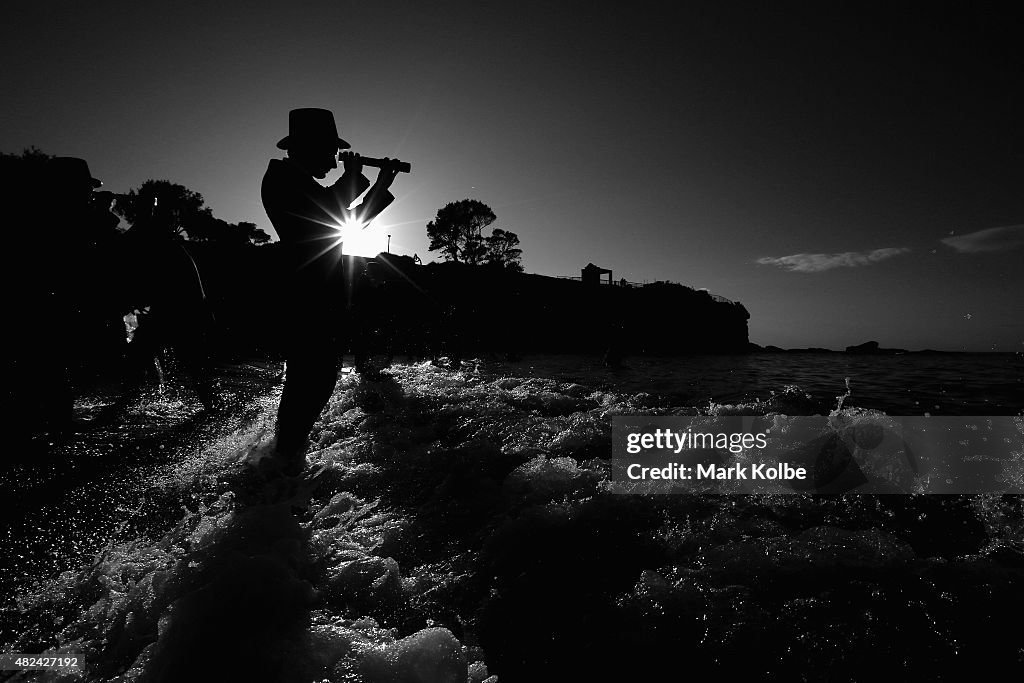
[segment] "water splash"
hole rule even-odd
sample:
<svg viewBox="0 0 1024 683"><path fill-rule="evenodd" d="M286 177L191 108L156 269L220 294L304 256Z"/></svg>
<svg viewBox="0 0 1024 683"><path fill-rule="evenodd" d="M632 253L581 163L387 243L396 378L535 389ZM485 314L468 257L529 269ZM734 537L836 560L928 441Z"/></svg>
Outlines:
<svg viewBox="0 0 1024 683"><path fill-rule="evenodd" d="M256 423L216 441L162 475L166 505L182 506L176 523L155 536L113 541L87 566L19 599L20 608L55 624L53 652L87 652L95 681L152 681L194 676L197 662L228 680L274 673L278 680L408 680L414 670L421 680L481 680L491 671L522 678L552 672L570 678L619 671L607 657L609 643L645 642L653 651L686 652L690 662L732 672L743 666L726 656L738 648L772 667L825 672L834 666L862 667L848 651L890 653L918 673L946 663L945 645L970 658L972 638L960 613L1001 613L1015 609L1009 582L987 571L992 544L1019 529L1020 509L994 500L973 506L929 498L755 496L722 498L621 496L609 493L610 416L624 414L813 414L819 406L795 384L749 400L696 407L668 402L659 396L554 379L491 372L482 361L451 370L424 363L394 366L376 383L346 374L313 431L309 459L317 474L276 491L262 487L244 503L237 465L267 453L273 426L273 401ZM923 627L934 642L921 654L901 647L885 624ZM886 416L843 405L851 393L849 379L830 416L846 427ZM822 622L844 631L844 638L796 651L786 643L818 643ZM249 664L218 664L214 652L259 652ZM908 597L899 577L914 576L915 595ZM934 606L951 602L956 610L914 608L915 601Z"/></svg>

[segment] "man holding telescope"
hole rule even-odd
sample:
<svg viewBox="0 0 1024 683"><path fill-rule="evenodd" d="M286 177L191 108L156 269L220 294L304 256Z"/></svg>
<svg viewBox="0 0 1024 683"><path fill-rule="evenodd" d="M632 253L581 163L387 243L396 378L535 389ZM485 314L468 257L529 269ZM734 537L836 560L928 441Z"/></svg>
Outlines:
<svg viewBox="0 0 1024 683"><path fill-rule="evenodd" d="M345 173L329 188L317 182L337 167L338 150L347 150L351 146L339 136L332 111L307 107L289 111L289 134L276 145L287 152L287 158L271 160L262 182L262 202L284 248L284 315L287 373L277 418L275 445L269 468L296 477L306 467L305 452L309 432L333 392L339 368L339 336L345 300L341 258L341 225L367 224L395 200L388 189L400 171L408 172L410 165L390 159L369 159L352 152L340 152ZM380 169L372 188L361 168L372 165ZM350 206L369 187L360 205Z"/></svg>

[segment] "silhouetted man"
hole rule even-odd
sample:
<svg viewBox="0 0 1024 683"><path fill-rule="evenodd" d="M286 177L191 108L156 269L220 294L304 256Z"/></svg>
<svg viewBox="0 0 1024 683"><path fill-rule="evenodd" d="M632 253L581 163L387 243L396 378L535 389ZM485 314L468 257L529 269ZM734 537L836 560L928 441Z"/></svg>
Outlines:
<svg viewBox="0 0 1024 683"><path fill-rule="evenodd" d="M85 159L55 156L42 165L31 203L46 208L39 214L33 235L32 257L39 260L40 267L27 270L20 287L32 307L33 333L17 355L21 372L35 385L32 392L22 396L23 401L37 408L40 419L32 427L55 431L70 426L75 391L87 377L95 377L116 367L124 350L125 329L114 297L110 266L113 262L112 245L117 236L117 219L102 202L97 202L94 192L102 183L93 177Z"/></svg>
<svg viewBox="0 0 1024 683"><path fill-rule="evenodd" d="M351 146L339 137L332 111L308 108L289 112L289 134L276 145L287 152L287 158L271 160L262 183L263 205L283 245L285 264L285 328L287 372L277 419L275 458L285 475L294 476L304 469L307 436L333 391L339 368L338 340L345 295L341 272L341 225L348 222L368 223L395 199L388 190L398 171L383 168L359 207L349 207L371 184L362 174L362 165L357 154L343 152L344 174L332 185L326 188L316 181L337 167L337 153Z"/></svg>
<svg viewBox="0 0 1024 683"><path fill-rule="evenodd" d="M197 266L182 240L175 237L173 219L167 207L155 203L148 216L140 218L122 238L122 256L129 276L126 283L126 309L149 310L138 318L138 326L129 345L126 390L122 398L122 407L136 399L141 392L145 379L167 347L171 347L186 374L191 378L194 389L206 409L214 409L220 403L212 378L211 339L214 328L214 320Z"/></svg>

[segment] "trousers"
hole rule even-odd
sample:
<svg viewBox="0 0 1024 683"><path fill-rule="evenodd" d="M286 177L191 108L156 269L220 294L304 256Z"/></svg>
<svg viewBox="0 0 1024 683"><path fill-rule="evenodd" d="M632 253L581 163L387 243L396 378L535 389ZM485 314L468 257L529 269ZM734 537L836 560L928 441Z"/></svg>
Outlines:
<svg viewBox="0 0 1024 683"><path fill-rule="evenodd" d="M320 301L320 305L305 304L293 307L285 318L290 329L286 331L287 346L285 354L287 365L283 391L278 410L276 427L277 453L287 459L297 459L304 455L310 431L329 400L336 384L341 361L340 352L341 311L333 303Z"/></svg>

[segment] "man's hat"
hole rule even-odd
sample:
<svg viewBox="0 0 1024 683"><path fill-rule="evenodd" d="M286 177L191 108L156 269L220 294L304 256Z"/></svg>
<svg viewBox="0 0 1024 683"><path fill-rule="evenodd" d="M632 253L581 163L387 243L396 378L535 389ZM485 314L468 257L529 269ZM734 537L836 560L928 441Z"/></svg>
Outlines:
<svg viewBox="0 0 1024 683"><path fill-rule="evenodd" d="M339 137L333 113L329 110L317 108L292 109L289 113L289 134L277 143L278 149L287 149L297 143L329 143L335 140L339 149L347 149L351 146Z"/></svg>
<svg viewBox="0 0 1024 683"><path fill-rule="evenodd" d="M48 181L63 184L73 184L88 185L92 188L102 187L102 182L92 176L87 163L84 159L72 157L54 157L47 161L45 173Z"/></svg>

